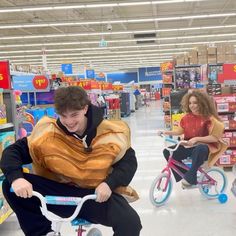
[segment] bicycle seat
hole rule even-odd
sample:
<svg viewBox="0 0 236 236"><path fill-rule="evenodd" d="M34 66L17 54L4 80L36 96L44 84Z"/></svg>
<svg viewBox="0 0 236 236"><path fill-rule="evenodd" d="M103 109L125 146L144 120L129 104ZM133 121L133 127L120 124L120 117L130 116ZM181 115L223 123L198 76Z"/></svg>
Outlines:
<svg viewBox="0 0 236 236"><path fill-rule="evenodd" d="M74 226L82 226L91 225L92 223L84 219L79 218L75 218L75 219L71 221L71 225Z"/></svg>

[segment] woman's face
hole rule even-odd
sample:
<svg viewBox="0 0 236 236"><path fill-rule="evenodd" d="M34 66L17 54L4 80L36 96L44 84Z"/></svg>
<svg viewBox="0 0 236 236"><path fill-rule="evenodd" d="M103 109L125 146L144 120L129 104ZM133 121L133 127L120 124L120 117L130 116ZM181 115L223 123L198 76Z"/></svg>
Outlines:
<svg viewBox="0 0 236 236"><path fill-rule="evenodd" d="M87 126L87 118L85 115L88 109L88 106L85 106L85 108L78 110L67 111L60 115L59 116L61 123L66 127L69 132L74 132L80 134L78 135L82 135L85 130Z"/></svg>
<svg viewBox="0 0 236 236"><path fill-rule="evenodd" d="M189 99L189 108L193 114L198 115L199 115L199 105L196 97L195 96L191 96Z"/></svg>

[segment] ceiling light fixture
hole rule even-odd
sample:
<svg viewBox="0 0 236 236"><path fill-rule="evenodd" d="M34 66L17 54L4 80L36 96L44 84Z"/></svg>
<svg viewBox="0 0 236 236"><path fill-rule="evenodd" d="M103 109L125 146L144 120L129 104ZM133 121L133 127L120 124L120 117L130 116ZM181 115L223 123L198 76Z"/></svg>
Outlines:
<svg viewBox="0 0 236 236"><path fill-rule="evenodd" d="M111 3L103 4L105 3L97 4L71 4L61 5L63 4L51 6L47 5L41 6L33 6L13 7L7 7L3 8L3 6L0 10L0 13L5 13L24 12L43 11L57 10L74 9L92 8L96 8L115 7L136 6L141 5L160 4L164 4L181 3L201 1L208 1L206 0L175 0L171 1L169 0L165 1L161 0L163 1L150 1L124 2Z"/></svg>

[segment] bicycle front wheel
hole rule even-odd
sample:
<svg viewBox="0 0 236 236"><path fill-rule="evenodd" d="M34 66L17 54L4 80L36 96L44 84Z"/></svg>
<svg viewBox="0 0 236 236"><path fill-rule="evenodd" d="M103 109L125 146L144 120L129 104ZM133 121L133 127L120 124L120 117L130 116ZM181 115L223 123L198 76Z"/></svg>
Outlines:
<svg viewBox="0 0 236 236"><path fill-rule="evenodd" d="M152 204L157 207L164 205L169 198L172 191L172 181L171 176L169 179L167 173L163 173L156 177L151 186L149 194L149 197Z"/></svg>
<svg viewBox="0 0 236 236"><path fill-rule="evenodd" d="M97 228L92 228L92 230L91 228L87 234L87 236L102 236L102 232Z"/></svg>
<svg viewBox="0 0 236 236"><path fill-rule="evenodd" d="M209 199L211 199L218 198L219 194L223 193L226 189L227 185L227 181L228 182L223 170L219 168L215 167L213 167L206 171L204 171L208 174L202 174L199 179L199 190L203 196L204 196ZM216 181L216 185L211 184L209 178L208 179L207 175ZM206 182L208 182L209 180L209 183ZM205 182L207 183L202 183Z"/></svg>

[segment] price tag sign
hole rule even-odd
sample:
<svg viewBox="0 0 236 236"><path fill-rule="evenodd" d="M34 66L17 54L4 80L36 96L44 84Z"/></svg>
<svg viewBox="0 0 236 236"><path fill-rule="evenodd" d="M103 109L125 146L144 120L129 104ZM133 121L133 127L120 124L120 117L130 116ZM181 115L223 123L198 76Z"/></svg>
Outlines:
<svg viewBox="0 0 236 236"><path fill-rule="evenodd" d="M225 78L230 79L236 79L236 64L223 64L223 73Z"/></svg>

